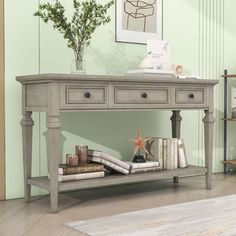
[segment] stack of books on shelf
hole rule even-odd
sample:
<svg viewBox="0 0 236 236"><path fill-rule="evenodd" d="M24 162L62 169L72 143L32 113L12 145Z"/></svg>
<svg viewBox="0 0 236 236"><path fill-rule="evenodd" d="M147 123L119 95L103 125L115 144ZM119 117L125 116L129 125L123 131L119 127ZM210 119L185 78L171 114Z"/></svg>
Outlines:
<svg viewBox="0 0 236 236"><path fill-rule="evenodd" d="M150 154L146 156L148 160L155 161L159 162L160 166L160 169L167 170L175 169L179 168L183 168L187 167L188 164L183 140L182 139L172 138L161 138L153 137L152 140L148 141L146 145L146 148Z"/></svg>
<svg viewBox="0 0 236 236"><path fill-rule="evenodd" d="M131 174L141 173L152 172L160 170L159 162L155 161L147 161L143 163L137 163L129 162L130 166L131 166L130 171Z"/></svg>
<svg viewBox="0 0 236 236"><path fill-rule="evenodd" d="M130 173L130 164L115 158L101 151L100 151L89 149L88 151L89 161L96 163L99 163L104 165L106 169L117 172L127 175Z"/></svg>
<svg viewBox="0 0 236 236"><path fill-rule="evenodd" d="M58 181L61 182L71 181L87 179L100 178L104 177L105 175L104 167L102 164L90 163L79 163L79 165L77 166L69 166L65 164L60 164L58 170Z"/></svg>

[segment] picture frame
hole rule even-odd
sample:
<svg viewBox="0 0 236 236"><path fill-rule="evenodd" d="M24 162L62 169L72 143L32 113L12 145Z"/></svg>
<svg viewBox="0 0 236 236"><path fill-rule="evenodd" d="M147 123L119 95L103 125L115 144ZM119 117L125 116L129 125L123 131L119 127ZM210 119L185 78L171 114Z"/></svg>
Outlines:
<svg viewBox="0 0 236 236"><path fill-rule="evenodd" d="M142 44L146 44L148 39L157 39L162 40L163 28L163 0L116 0L116 41L119 42L133 43Z"/></svg>

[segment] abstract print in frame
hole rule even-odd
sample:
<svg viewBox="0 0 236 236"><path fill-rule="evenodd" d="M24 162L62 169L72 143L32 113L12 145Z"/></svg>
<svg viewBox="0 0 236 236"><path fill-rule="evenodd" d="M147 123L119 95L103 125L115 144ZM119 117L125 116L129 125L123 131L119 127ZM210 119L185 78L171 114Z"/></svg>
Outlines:
<svg viewBox="0 0 236 236"><path fill-rule="evenodd" d="M121 42L126 42L135 43L146 44L147 40L152 39L157 39L162 40L162 0L116 0L116 41Z"/></svg>

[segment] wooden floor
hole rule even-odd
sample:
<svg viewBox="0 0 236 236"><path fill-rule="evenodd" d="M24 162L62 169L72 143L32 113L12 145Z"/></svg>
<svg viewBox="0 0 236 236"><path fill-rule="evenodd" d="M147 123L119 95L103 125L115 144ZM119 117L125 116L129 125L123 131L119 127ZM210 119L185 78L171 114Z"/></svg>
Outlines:
<svg viewBox="0 0 236 236"><path fill-rule="evenodd" d="M79 220L111 215L126 212L157 207L165 205L197 200L225 195L236 194L236 173L232 173L225 175L216 173L213 177L213 186L212 190L205 190L205 180L203 176L199 177L182 178L177 186L170 181L164 181L130 185L115 187L109 187L102 189L85 190L81 191L60 194L59 200L60 212L57 214L50 214L49 197L36 198L29 204L24 204L23 199L19 199L0 202L0 236L25 236L32 235L37 236L48 235L52 236L83 235L73 230L65 227L63 223Z"/></svg>

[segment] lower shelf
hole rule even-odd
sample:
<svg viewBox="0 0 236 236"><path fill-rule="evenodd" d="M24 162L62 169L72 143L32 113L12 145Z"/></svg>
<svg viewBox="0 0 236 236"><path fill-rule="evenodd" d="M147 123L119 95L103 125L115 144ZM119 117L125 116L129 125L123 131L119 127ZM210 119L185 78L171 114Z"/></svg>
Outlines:
<svg viewBox="0 0 236 236"><path fill-rule="evenodd" d="M59 183L59 191L64 191L84 189L102 187L106 186L123 185L133 183L143 182L147 182L159 180L170 179L176 176L180 177L198 175L202 175L207 173L207 168L203 167L193 166L189 166L186 168L181 168L173 170L165 170L157 172L153 172L138 174L124 175L118 174L114 174L107 176L103 178L75 181ZM28 179L27 183L45 189L50 190L50 186L49 182L48 177L35 177Z"/></svg>

